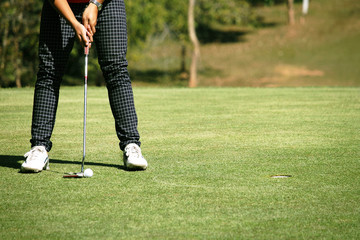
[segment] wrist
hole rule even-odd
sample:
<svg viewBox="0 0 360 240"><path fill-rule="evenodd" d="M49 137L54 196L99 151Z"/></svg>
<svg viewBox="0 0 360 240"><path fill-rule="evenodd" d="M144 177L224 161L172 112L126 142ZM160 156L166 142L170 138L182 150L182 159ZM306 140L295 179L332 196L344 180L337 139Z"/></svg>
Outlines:
<svg viewBox="0 0 360 240"><path fill-rule="evenodd" d="M75 19L71 21L69 21L69 22L73 29L75 29L80 25L82 24L76 19Z"/></svg>
<svg viewBox="0 0 360 240"><path fill-rule="evenodd" d="M102 4L103 1L99 0L100 1L96 0L90 0L89 6L92 5L97 7L98 11L101 11L103 5Z"/></svg>
<svg viewBox="0 0 360 240"><path fill-rule="evenodd" d="M98 7L94 4L90 2L89 1L89 5L86 7L92 10L94 10L98 12L99 11Z"/></svg>
<svg viewBox="0 0 360 240"><path fill-rule="evenodd" d="M84 33L82 32L86 33L86 31L87 31L83 25L83 24L76 20L73 24L72 22L71 25L72 27L75 32L75 33L79 34L80 33Z"/></svg>

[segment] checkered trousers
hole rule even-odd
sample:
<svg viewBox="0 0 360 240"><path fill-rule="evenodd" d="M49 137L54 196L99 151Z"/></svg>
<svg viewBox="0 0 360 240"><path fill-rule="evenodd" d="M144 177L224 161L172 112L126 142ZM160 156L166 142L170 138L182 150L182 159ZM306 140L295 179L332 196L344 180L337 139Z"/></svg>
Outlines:
<svg viewBox="0 0 360 240"><path fill-rule="evenodd" d="M130 143L135 143L140 145L140 138L137 128L137 117L134 104L133 93L130 78L127 69L128 64L126 59L127 43L126 15L124 0L109 0L104 3L102 11L98 14L98 20L94 37L100 66L103 73L108 91L108 95L111 108L115 121L115 127L117 135L120 141L120 147L123 151L125 146ZM66 23L65 19L58 14L49 3L48 1L44 1L41 20L39 44L39 69L35 86L31 138L31 146L44 145L49 152L52 146L51 137L55 122L56 114L58 103L60 86L66 65L75 40L75 34L71 26ZM78 20L81 22L82 14L87 4L69 4Z"/></svg>

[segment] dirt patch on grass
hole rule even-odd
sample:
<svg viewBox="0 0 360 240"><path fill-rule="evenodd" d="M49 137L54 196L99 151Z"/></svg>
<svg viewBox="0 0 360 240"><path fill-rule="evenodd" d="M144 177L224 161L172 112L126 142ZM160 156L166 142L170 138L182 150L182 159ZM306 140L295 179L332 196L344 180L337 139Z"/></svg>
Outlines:
<svg viewBox="0 0 360 240"><path fill-rule="evenodd" d="M279 75L283 77L300 77L300 76L304 77L308 76L309 77L320 77L324 76L324 72L320 70L311 70L304 66L300 66L286 65L280 64L282 65L277 65L274 70L275 74Z"/></svg>
<svg viewBox="0 0 360 240"><path fill-rule="evenodd" d="M293 87L304 86L316 86L324 84L332 84L324 78L325 74L324 71L316 69L311 69L305 66L300 66L283 64L279 64L268 70L268 76L257 78L240 79L236 77L232 76L226 77L221 77L207 78L206 83L210 85L221 86L237 86L260 87L282 87L289 86Z"/></svg>
<svg viewBox="0 0 360 240"><path fill-rule="evenodd" d="M256 82L258 86L274 87L285 86L303 86L316 84L316 77L320 78L325 75L323 71L314 69L310 69L304 66L300 66L288 65L281 64L274 67L273 73L274 75L270 77L265 77L261 78ZM312 80L307 82L303 80L305 78Z"/></svg>

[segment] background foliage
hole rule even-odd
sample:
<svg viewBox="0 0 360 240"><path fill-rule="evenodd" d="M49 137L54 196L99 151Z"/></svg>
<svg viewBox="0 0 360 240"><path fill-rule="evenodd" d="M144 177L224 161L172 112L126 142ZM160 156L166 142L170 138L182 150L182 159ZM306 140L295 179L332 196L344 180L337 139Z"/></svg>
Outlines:
<svg viewBox="0 0 360 240"><path fill-rule="evenodd" d="M295 0L295 16L296 24L290 27L288 24L286 0L197 0L196 19L198 37L201 43L201 56L198 72L200 86L347 86L360 86L358 63L360 60L358 40L360 36L360 21L356 13L360 12L360 1L344 0L323 0L311 1L309 14L302 17L301 0ZM188 0L125 0L128 17L129 49L128 53L129 67L134 86L187 86L187 68L190 64L191 46L188 41L187 20ZM41 9L43 0L1 0L0 7L0 87L33 86L35 82L38 62L37 51ZM77 43L71 53L67 70L63 80L63 85L82 85L83 63L82 49ZM93 47L89 61L89 83L93 85L103 85L104 81L97 62L96 46Z"/></svg>
<svg viewBox="0 0 360 240"><path fill-rule="evenodd" d="M40 21L40 15L42 4L42 0L29 0L25 1L17 0L3 0L0 4L0 22L1 26L0 31L0 54L1 58L0 69L0 86L3 87L27 85L31 84L34 80L34 76L37 68L37 46Z"/></svg>
<svg viewBox="0 0 360 240"><path fill-rule="evenodd" d="M16 0L2 0L0 7L0 19L1 23L0 38L1 42L0 51L1 58L0 73L0 87L26 86L34 84L36 78L37 66L37 52L40 18L43 0L30 0L26 1ZM187 8L188 2L183 0L132 0L130 1L125 1L127 9L129 42L129 48L135 49L129 57L134 59L141 58L141 51L136 51L145 47L147 42L162 41L166 38L170 38L183 44L187 42ZM253 20L251 12L251 8L250 1L242 0L222 0L216 1L198 0L197 13L197 21L199 30L206 33L212 25L227 24L248 24ZM81 84L82 78L82 72L77 69L82 69L82 51L80 46L76 45L70 57L70 63L64 78L64 84L71 85ZM101 76L97 62L95 51L91 51L95 58L90 61L89 72L92 76L96 76L96 81L92 84L102 84ZM207 34L203 34L206 39Z"/></svg>

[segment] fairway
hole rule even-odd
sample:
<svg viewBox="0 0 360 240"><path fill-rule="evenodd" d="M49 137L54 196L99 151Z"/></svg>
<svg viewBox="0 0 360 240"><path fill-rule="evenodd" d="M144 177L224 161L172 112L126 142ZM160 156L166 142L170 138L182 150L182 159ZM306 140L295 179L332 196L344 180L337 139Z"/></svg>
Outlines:
<svg viewBox="0 0 360 240"><path fill-rule="evenodd" d="M143 155L149 161L149 168L143 172L129 172L124 170L113 120L105 88L90 87L88 91L87 154L85 167L94 170L94 177L85 179L62 179L63 174L80 170L82 155L83 88L79 87L62 87L57 117L53 138L53 148L50 154L50 170L37 174L22 174L18 172L23 159L22 155L29 150L30 129L32 112L33 88L15 89L0 89L0 239L360 239L360 88L199 88L195 89L179 88L134 88L135 100L139 121ZM291 175L291 178L271 178L272 175Z"/></svg>

